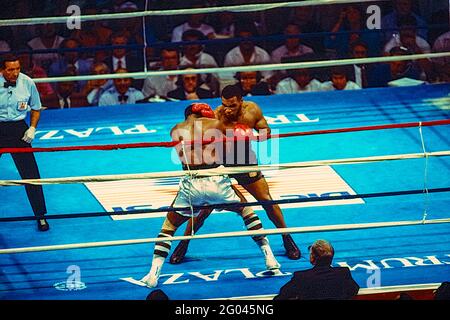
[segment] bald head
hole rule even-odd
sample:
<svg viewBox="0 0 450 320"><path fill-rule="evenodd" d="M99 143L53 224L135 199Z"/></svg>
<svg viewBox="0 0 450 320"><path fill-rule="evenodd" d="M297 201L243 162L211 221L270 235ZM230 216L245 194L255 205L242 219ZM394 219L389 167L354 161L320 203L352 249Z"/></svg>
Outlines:
<svg viewBox="0 0 450 320"><path fill-rule="evenodd" d="M328 241L320 239L321 240L316 240L310 247L310 260L311 264L316 265L331 265L334 254L334 249L330 243Z"/></svg>

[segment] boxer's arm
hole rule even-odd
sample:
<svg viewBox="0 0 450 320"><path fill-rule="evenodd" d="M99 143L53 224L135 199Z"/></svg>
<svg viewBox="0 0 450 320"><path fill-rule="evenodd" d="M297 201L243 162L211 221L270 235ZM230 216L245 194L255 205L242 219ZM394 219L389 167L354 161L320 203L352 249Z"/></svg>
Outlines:
<svg viewBox="0 0 450 320"><path fill-rule="evenodd" d="M184 139L183 138L180 133L180 131L178 125L176 125L171 129L170 134L173 142L180 142ZM174 146L177 155L182 163L186 163L185 162L183 151L183 148L181 143L179 143Z"/></svg>
<svg viewBox="0 0 450 320"><path fill-rule="evenodd" d="M224 124L221 120L217 119L216 122L216 128L223 134L227 133L226 132L226 128Z"/></svg>
<svg viewBox="0 0 450 320"><path fill-rule="evenodd" d="M182 142L180 141L184 140L183 135L183 129L177 125L173 127L170 133L173 142ZM174 147L176 147L178 151L178 148L181 148L181 144L178 144ZM189 140L188 138L187 140Z"/></svg>
<svg viewBox="0 0 450 320"><path fill-rule="evenodd" d="M221 119L221 113L223 108L222 104L221 106L217 107L214 111L215 116L217 119Z"/></svg>
<svg viewBox="0 0 450 320"><path fill-rule="evenodd" d="M178 140L175 133L176 133L177 126L175 126L171 129L170 134L170 135L172 139L172 141L178 141Z"/></svg>
<svg viewBox="0 0 450 320"><path fill-rule="evenodd" d="M255 119L255 125L254 129L257 130L260 135L263 136L265 135L267 137L271 134L271 130L261 110L258 105L254 104L253 111L253 112Z"/></svg>

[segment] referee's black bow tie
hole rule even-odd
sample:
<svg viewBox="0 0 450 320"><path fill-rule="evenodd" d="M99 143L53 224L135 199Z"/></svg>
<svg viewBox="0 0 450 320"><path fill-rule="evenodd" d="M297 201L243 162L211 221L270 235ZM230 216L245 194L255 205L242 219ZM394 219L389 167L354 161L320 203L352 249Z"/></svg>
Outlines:
<svg viewBox="0 0 450 320"><path fill-rule="evenodd" d="M6 88L10 87L14 87L16 86L16 82L11 82L7 81L4 83L4 87Z"/></svg>

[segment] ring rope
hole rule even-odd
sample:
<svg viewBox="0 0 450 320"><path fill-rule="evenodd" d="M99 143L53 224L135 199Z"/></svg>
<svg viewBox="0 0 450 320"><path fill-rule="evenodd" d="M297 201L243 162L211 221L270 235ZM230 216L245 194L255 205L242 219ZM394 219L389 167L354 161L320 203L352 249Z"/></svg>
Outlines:
<svg viewBox="0 0 450 320"><path fill-rule="evenodd" d="M356 164L385 161L413 159L423 158L429 156L435 157L450 156L450 150L425 153L416 153L366 157L320 160L297 162L292 163L252 166L230 167L226 167L211 169L193 170L193 174L197 176L203 177L219 175L226 175L240 173L253 172L256 170L264 171L288 169L321 166L348 164ZM155 172L135 174L104 175L90 176L67 177L61 178L32 179L14 180L0 180L0 186L44 185L53 184L65 184L95 182L102 182L124 180L131 180L152 179L181 177L187 174L182 170L177 171Z"/></svg>
<svg viewBox="0 0 450 320"><path fill-rule="evenodd" d="M189 177L190 177L190 181L188 191L188 197L189 205L191 216L191 222L192 220L191 227L191 235L194 235L194 210L192 204L191 195L191 191L192 181L194 177L194 175L191 171L188 159L187 160L187 155L185 147L185 142L183 139L181 142L182 150L186 165Z"/></svg>
<svg viewBox="0 0 450 320"><path fill-rule="evenodd" d="M373 198L391 196L402 196L418 194L423 194L423 189L418 189L414 190L394 191L360 194L356 194L352 195L348 194L335 196L303 198L297 198L274 200L240 203L239 207L256 206L262 206L280 204L288 204L312 202L329 201ZM189 207L182 208L170 207L161 207L161 208L126 211L103 212L87 213L57 214L32 216L4 217L0 218L0 222L12 222L38 220L43 218L48 219L63 219L98 217L120 215L130 215L156 213L172 211L185 211L189 210ZM212 209L219 207L223 209L233 208L237 207L235 203L225 203L221 204L196 206L193 207L197 210ZM450 191L450 187L442 188L429 189L429 193L437 193L448 192Z"/></svg>
<svg viewBox="0 0 450 320"><path fill-rule="evenodd" d="M241 237L247 236L272 235L290 233L305 233L331 231L343 231L391 227L410 226L428 224L441 224L450 222L450 218L436 219L424 221L420 220L385 222L351 224L342 224L322 226L299 227L283 228L269 229L249 231L227 232L197 235L191 236L186 236L164 237L165 241L191 240L202 239ZM31 252L51 251L60 250L88 248L138 244L151 243L161 241L161 238L143 238L141 239L119 240L67 244L29 247L0 249L0 254L26 253Z"/></svg>
<svg viewBox="0 0 450 320"><path fill-rule="evenodd" d="M320 130L316 130L301 132L296 132L280 134L274 134L268 135L268 139L274 139L312 135L339 133L345 133L361 131L383 130L388 129L409 128L421 126L429 126L450 125L450 119L439 119L441 120L436 120L420 122L415 122L392 124L388 124L365 126L346 128L341 128ZM0 148L0 153L18 153L41 152L70 151L76 151L81 150L85 151L90 150L104 150L102 151L132 148L163 147L175 147L180 142L174 141L170 142L156 142L142 143L120 144L97 145L83 146L44 147L36 148ZM242 139L247 139L259 141L259 137L246 137ZM213 141L202 140L205 145ZM225 141L228 139L218 139L213 142ZM198 143L201 141L190 141L190 143ZM237 140L241 140L239 137Z"/></svg>
<svg viewBox="0 0 450 320"><path fill-rule="evenodd" d="M424 138L423 135L421 121L419 124L419 130L423 152L425 155L424 177L424 187L423 185L425 196L425 204L424 208L423 221L425 221L427 216L427 213L429 205L429 194L427 185L428 175L428 158L425 146Z"/></svg>
<svg viewBox="0 0 450 320"><path fill-rule="evenodd" d="M263 11L277 8L290 7L296 7L322 5L341 4L360 2L373 2L374 0L311 0L307 1L283 2L278 3L256 4L250 4L214 7L200 8L192 8L165 10L150 10L134 12L106 14L84 15L53 17L25 18L17 19L8 19L0 20L0 26L34 25L36 24L53 23L66 23L69 17L70 19L78 18L82 21L86 21L135 18L150 16L161 16L188 15L202 13L213 13L225 11L240 12L248 12ZM388 0L380 0L384 2Z"/></svg>
<svg viewBox="0 0 450 320"><path fill-rule="evenodd" d="M143 41L144 45L142 49L143 59L143 61L147 61L147 49L146 51L147 45L147 25L145 20L145 16L142 16L142 22L141 20L142 26L142 33ZM143 65L144 70L142 71L146 72L148 71L147 66L149 64L145 63ZM146 0L145 3L145 10L147 10L148 6L148 0Z"/></svg>
<svg viewBox="0 0 450 320"><path fill-rule="evenodd" d="M364 58L329 60L272 64L267 64L243 66L224 67L204 68L181 70L166 70L156 71L138 72L92 75L66 76L57 77L33 78L34 83L39 83L43 82L47 83L73 81L91 80L128 78L143 79L153 76L179 75L186 74L221 73L228 73L248 71L263 71L286 70L324 67L345 65L378 63L385 62L440 58L450 56L450 52L437 52L439 53L417 54L398 56L388 56Z"/></svg>

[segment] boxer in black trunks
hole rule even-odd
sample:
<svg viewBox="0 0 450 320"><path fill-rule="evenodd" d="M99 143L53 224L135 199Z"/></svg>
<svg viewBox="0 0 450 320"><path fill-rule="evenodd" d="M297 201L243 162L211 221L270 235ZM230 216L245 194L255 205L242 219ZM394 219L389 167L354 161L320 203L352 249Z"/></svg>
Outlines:
<svg viewBox="0 0 450 320"><path fill-rule="evenodd" d="M171 241L166 239L175 234L176 230L186 221L198 214L200 210L194 210L194 207L227 203L236 205L235 209L229 209L238 213L242 218L247 230L263 230L262 223L252 208L239 206L241 200L235 193L228 175L218 175L202 177L188 175L181 177L178 192L172 205L176 208L183 208L192 207L187 211L169 211L158 236L162 240L155 243L153 254L151 269L140 281L150 288L157 286L162 267L171 248ZM185 171L198 170L218 167L219 165L220 149L215 147L215 142L204 142L212 138L222 139L225 128L220 120L216 119L213 111L209 105L202 103L193 103L185 109L185 121L178 123L171 131L172 141L179 141L175 149ZM273 254L268 239L264 234L252 237L264 255L266 267L271 275L279 273L280 265ZM195 139L201 139L203 143L195 143Z"/></svg>
<svg viewBox="0 0 450 320"><path fill-rule="evenodd" d="M270 129L266 121L260 108L256 103L248 101L243 101L240 89L235 84L224 88L221 95L222 103L215 111L216 118L222 121L227 129L232 129L233 133L240 132L240 136L251 135L254 128L262 136L270 136ZM272 200L267 182L260 171L257 170L247 173L228 175L236 180L243 187L258 201L268 201ZM250 142L247 142L245 158L234 151L234 158L230 163L227 157L224 166L257 165L257 160L255 155L250 146ZM277 228L287 228L280 206L276 204L263 206L269 218ZM282 234L283 242L288 258L296 260L301 257L301 252L289 234ZM189 240L183 240L178 244L169 261L174 264L181 263L187 251ZM204 220L208 217L212 210L203 210L194 221L194 233L203 225ZM189 235L193 225L188 224L185 235ZM241 193L235 188L234 188L239 197L245 199Z"/></svg>

